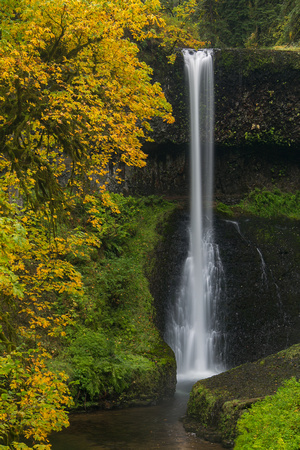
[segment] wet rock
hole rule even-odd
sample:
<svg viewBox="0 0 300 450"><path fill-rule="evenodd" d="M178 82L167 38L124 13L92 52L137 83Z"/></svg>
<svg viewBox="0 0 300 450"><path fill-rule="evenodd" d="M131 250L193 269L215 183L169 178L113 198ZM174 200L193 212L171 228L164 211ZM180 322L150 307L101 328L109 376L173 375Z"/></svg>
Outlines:
<svg viewBox="0 0 300 450"><path fill-rule="evenodd" d="M300 260L300 221L284 219L268 219L246 216L241 216L235 219L216 218L216 240L219 244L220 254L224 269L226 284L226 293L219 308L220 319L225 337L225 359L227 367L233 367L248 361L254 361L262 357L283 349L300 341L300 278L299 274Z"/></svg>

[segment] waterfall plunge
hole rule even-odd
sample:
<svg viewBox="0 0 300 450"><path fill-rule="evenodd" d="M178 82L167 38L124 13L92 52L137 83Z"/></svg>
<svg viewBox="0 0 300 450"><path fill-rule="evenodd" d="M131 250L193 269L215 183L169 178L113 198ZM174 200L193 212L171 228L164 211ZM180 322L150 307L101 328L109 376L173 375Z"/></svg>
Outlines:
<svg viewBox="0 0 300 450"><path fill-rule="evenodd" d="M214 135L214 94L212 50L194 51L184 49L184 59L189 82L190 100L191 144L190 156L191 176L191 206L190 245L189 254L185 262L179 293L170 313L169 321L167 325L166 340L174 351L176 356L178 377L185 379L192 378L197 379L206 377L222 370L220 354L221 342L223 338L218 330L218 325L216 313L218 300L220 296L223 270L217 246L214 242L213 235L212 211L213 167Z"/></svg>

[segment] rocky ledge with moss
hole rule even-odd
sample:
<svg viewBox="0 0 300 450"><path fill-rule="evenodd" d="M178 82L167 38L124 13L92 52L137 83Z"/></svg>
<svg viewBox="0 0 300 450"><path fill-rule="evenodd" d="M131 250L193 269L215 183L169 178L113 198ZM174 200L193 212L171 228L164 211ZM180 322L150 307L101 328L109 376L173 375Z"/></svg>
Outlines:
<svg viewBox="0 0 300 450"><path fill-rule="evenodd" d="M284 380L294 377L299 378L300 374L300 343L285 350L252 363L247 363L207 379L198 381L193 387L188 404L187 415L184 419L184 426L187 431L194 432L199 436L213 442L221 442L225 448L233 447L236 436L236 424L241 415L250 408L252 404L268 396L274 395L279 387L283 384Z"/></svg>

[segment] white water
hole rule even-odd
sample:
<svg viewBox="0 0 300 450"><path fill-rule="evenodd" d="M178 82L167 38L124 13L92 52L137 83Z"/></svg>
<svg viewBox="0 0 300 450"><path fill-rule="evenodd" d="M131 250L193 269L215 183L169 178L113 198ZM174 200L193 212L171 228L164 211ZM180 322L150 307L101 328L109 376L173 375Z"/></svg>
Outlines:
<svg viewBox="0 0 300 450"><path fill-rule="evenodd" d="M212 51L208 50L198 51L184 50L185 64L188 76L190 96L191 143L190 157L191 175L191 209L190 242L189 254L186 260L181 281L180 291L170 314L166 335L166 340L174 351L176 356L178 377L182 379L197 379L209 376L222 370L217 353L221 338L218 326L216 313L221 287L222 266L217 245L214 242L212 222L213 159L214 145L214 89Z"/></svg>

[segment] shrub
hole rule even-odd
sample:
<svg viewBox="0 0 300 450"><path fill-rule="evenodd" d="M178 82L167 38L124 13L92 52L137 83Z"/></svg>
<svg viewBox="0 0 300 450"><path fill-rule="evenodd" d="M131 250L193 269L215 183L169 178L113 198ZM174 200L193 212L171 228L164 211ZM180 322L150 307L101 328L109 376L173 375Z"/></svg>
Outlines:
<svg viewBox="0 0 300 450"><path fill-rule="evenodd" d="M293 378L286 381L284 385L278 389L277 393L273 396L268 396L263 400L254 404L251 409L242 415L238 422L237 427L239 435L236 440L235 450L248 450L252 449L267 450L299 450L300 446L300 382Z"/></svg>

